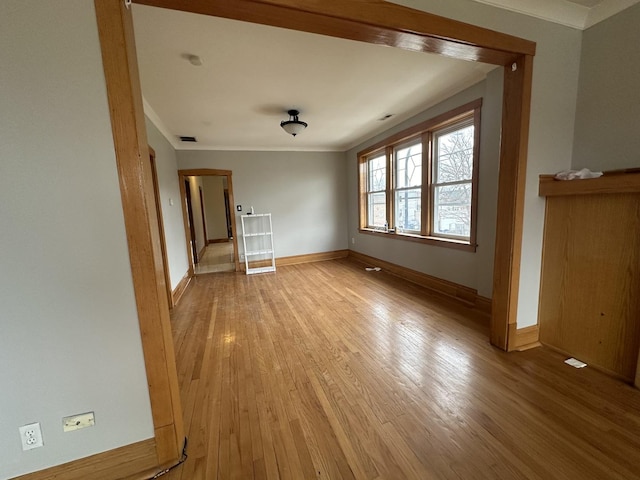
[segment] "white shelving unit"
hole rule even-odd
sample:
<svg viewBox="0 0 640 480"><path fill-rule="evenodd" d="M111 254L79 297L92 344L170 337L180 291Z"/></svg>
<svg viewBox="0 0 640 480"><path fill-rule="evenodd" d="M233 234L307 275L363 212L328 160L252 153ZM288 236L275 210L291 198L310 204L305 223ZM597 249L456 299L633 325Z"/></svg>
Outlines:
<svg viewBox="0 0 640 480"><path fill-rule="evenodd" d="M275 253L273 245L273 240L272 221L270 212L262 214L249 214L241 216L245 265L245 270L247 275L259 273L275 272L276 268L275 261ZM259 266L250 267L250 263L261 265Z"/></svg>

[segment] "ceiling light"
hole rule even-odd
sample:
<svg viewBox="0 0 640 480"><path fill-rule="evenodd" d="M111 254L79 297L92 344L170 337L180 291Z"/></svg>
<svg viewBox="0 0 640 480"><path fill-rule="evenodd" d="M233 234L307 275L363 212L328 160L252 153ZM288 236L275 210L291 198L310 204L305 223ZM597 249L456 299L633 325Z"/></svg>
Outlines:
<svg viewBox="0 0 640 480"><path fill-rule="evenodd" d="M295 137L299 133L303 131L308 125L307 123L303 122L298 119L299 111L297 110L287 110L290 117L288 121L282 121L280 125L287 133L292 135Z"/></svg>

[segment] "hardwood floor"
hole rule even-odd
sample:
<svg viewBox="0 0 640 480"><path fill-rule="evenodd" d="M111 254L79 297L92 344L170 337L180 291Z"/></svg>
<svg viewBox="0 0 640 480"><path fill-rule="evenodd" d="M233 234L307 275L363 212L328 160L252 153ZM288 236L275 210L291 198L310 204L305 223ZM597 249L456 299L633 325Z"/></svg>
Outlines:
<svg viewBox="0 0 640 480"><path fill-rule="evenodd" d="M196 276L172 317L185 421L189 440L187 461L164 478L175 480L220 479L567 479L640 479L640 391L589 368L577 370L564 364L562 356L543 348L508 355L488 345L488 320L465 308L441 300L422 289L382 272L365 272L363 266L344 260L281 267L275 274L248 276L234 273Z"/></svg>

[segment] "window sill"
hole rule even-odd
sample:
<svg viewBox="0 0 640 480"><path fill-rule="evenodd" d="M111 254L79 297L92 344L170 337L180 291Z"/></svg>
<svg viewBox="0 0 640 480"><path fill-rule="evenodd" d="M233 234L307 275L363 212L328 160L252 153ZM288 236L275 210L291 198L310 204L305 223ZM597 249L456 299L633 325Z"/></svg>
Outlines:
<svg viewBox="0 0 640 480"><path fill-rule="evenodd" d="M418 234L402 233L398 233L394 231L386 232L381 230L365 228L360 228L358 232L365 234L399 240L409 241L437 246L471 252L476 252L477 245L468 243L464 241L448 238L428 236L423 236Z"/></svg>

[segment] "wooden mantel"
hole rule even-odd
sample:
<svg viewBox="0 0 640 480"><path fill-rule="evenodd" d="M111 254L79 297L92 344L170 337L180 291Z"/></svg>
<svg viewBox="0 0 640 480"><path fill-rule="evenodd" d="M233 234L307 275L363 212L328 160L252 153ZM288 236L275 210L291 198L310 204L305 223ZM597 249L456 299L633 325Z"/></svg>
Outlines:
<svg viewBox="0 0 640 480"><path fill-rule="evenodd" d="M546 206L539 316L540 342L617 376L640 388L640 168L605 173L596 179L556 180L553 175L540 175L539 195L546 197Z"/></svg>
<svg viewBox="0 0 640 480"><path fill-rule="evenodd" d="M555 196L578 195L622 193L640 193L640 168L630 169L625 171L605 172L602 177L592 179L562 180L556 180L554 175L540 175L539 180L539 196Z"/></svg>

